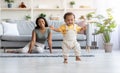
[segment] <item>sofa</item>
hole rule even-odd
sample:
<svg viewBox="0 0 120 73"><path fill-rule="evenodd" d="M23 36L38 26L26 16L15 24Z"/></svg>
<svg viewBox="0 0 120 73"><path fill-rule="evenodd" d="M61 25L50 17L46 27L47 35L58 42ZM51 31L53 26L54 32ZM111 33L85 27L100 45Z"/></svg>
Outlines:
<svg viewBox="0 0 120 73"><path fill-rule="evenodd" d="M30 42L31 38L31 35L32 31L36 25L35 26L35 22L31 21L21 20L10 20L6 22L1 22L0 25L0 48L5 50L4 51L4 53L6 49L19 49L23 47L29 42ZM82 33L80 33L76 36L78 37L77 39L80 44L82 48L85 48L86 45L90 45L91 43L90 37L91 35L90 31L90 27L91 26L87 25L87 29L86 34ZM63 37L61 33L53 31L52 32L52 38L53 44L53 48L61 48L61 42ZM58 27L65 22L63 21L52 20L48 20L47 19L49 26L52 25L57 28ZM45 48L47 49L48 47L47 41L46 44L45 42L46 46ZM79 25L79 22L75 22L78 23Z"/></svg>

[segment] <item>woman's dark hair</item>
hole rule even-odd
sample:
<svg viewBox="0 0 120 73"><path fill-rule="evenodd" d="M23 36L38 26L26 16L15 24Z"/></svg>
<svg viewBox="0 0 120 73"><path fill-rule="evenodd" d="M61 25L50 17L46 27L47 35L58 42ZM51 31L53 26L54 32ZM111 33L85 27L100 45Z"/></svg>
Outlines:
<svg viewBox="0 0 120 73"><path fill-rule="evenodd" d="M37 29L41 28L38 23L39 18L40 19L43 19L45 22L45 27L49 27L48 26L47 20L43 17L38 17L36 20L36 25L38 25L34 28Z"/></svg>
<svg viewBox="0 0 120 73"><path fill-rule="evenodd" d="M66 14L65 12L64 19L65 20L67 16L72 15L73 15L75 19L75 15L71 12L67 12Z"/></svg>

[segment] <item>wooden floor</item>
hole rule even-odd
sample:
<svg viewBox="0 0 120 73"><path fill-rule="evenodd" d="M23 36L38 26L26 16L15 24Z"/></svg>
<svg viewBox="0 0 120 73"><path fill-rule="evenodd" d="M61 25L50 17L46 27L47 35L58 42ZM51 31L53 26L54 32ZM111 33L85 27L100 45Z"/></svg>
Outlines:
<svg viewBox="0 0 120 73"><path fill-rule="evenodd" d="M92 50L90 53L95 55L95 57L81 57L82 61L78 62L76 62L74 57L69 57L69 62L68 64L64 64L63 61L63 57L10 57L8 58L4 57L0 58L0 73L120 73L120 51L116 50L118 51L114 51L111 53L104 53L104 50Z"/></svg>

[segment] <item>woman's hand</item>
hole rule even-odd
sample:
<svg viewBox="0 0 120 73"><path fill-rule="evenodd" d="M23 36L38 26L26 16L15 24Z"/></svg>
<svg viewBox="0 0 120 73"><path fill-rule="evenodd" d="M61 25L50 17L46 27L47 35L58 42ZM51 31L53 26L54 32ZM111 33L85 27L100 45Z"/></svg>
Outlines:
<svg viewBox="0 0 120 73"><path fill-rule="evenodd" d="M32 51L33 50L28 50L28 54L29 52L31 55Z"/></svg>
<svg viewBox="0 0 120 73"><path fill-rule="evenodd" d="M52 49L50 49L50 54L52 54Z"/></svg>

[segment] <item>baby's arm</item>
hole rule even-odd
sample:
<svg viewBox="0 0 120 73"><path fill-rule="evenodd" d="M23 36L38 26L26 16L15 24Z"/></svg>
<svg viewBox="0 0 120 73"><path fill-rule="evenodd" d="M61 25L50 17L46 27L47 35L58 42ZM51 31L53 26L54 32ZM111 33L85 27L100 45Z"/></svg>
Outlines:
<svg viewBox="0 0 120 73"><path fill-rule="evenodd" d="M50 26L50 29L57 32L61 32L59 28L54 28L54 26Z"/></svg>

